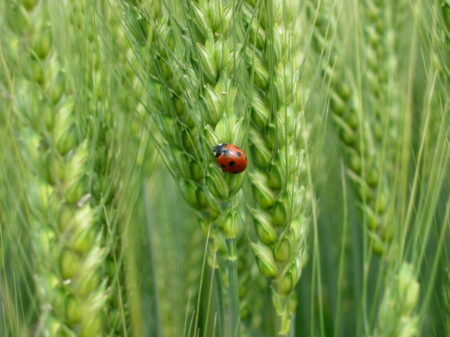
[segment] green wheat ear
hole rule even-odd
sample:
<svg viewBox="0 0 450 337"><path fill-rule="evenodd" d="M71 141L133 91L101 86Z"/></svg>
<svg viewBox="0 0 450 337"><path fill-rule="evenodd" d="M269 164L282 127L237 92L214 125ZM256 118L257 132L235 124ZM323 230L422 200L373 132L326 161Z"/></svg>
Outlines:
<svg viewBox="0 0 450 337"><path fill-rule="evenodd" d="M387 92L390 90L385 80L389 71L386 58L393 55L392 46L376 49L379 43L388 44L385 40L388 33L384 19L381 13L385 8L380 8L378 2L369 1L367 12L368 17L366 31L367 46L365 50L368 70L368 78L369 103L361 102L361 89L348 79L352 71L343 68L343 56L337 45L340 38L338 30L337 13L331 1L326 1L316 5L312 0L309 4L309 11L311 19L315 18L316 12L318 16L314 21L313 46L316 52L316 57L320 57L320 65L323 77L328 87L330 102L329 107L335 125L338 131L344 155L344 161L347 175L352 182L357 194L361 210L364 215L373 251L382 256L386 251L392 238L395 229L393 224L387 221L387 212L392 194L389 189L389 179L393 179L390 175L394 161L393 154L385 150L389 137L398 138L398 109L388 108L390 103L397 98L395 91ZM375 67L374 59L378 57L382 57L385 67L379 71ZM392 54L387 55L376 55L377 50L388 51ZM381 100L380 106L373 104L374 100ZM373 111L369 110L369 106L374 106ZM373 21L380 20L384 25ZM375 16L373 12L381 14ZM389 132L384 131L389 128Z"/></svg>
<svg viewBox="0 0 450 337"><path fill-rule="evenodd" d="M74 102L73 90L68 80L66 65L54 41L52 30L55 18L51 16L55 7L44 1L24 1L17 3L7 3L6 14L19 13L25 24L19 25L12 20L9 27L16 35L18 43L26 51L12 50L18 63L14 71L14 106L23 144L23 155L28 171L27 179L30 187L27 205L31 211L27 221L31 232L35 265L34 276L39 304L40 334L52 336L59 334L84 336L101 335L103 331L103 316L102 311L107 295L102 267L106 256L106 250L103 246L103 236L98 223L98 206L91 201L88 184L88 143L83 136L84 126L77 106Z"/></svg>
<svg viewBox="0 0 450 337"><path fill-rule="evenodd" d="M273 292L273 302L278 319L277 331L278 335L288 335L294 308L293 290L299 280L303 266L306 260L306 238L308 230L311 197L305 183L308 169L305 140L308 133L308 127L304 122L304 115L302 97L304 89L299 78L302 60L301 45L301 26L294 18L299 12L299 8L295 1L247 1L243 7L248 39L246 47L246 63L253 86L251 96L251 128L249 136L251 155L254 165L250 178L255 202L250 211L253 220L258 241L252 245L260 272L271 281Z"/></svg>
<svg viewBox="0 0 450 337"><path fill-rule="evenodd" d="M244 131L240 126L242 122L237 115L235 104L236 91L232 66L234 58L230 37L232 6L221 1L203 2L188 4L189 15L185 18L179 14L181 5L167 8L157 0L150 9L138 4L126 3L125 8L130 15L130 29L137 41L141 43L142 51L149 50L151 56L145 59L140 55L140 61L144 63L151 81L150 102L151 115L161 132L161 137L157 138L163 149L162 153L170 169L179 181L181 190L188 203L210 222L215 221L226 236L234 237L235 225L227 226L233 211L221 206L234 204L231 201L242 185L244 175L225 176L213 163L212 147L221 142L242 142ZM188 28L193 30L193 36L183 36Z"/></svg>
<svg viewBox="0 0 450 337"><path fill-rule="evenodd" d="M420 330L419 325L420 321L418 315L414 313L419 299L420 286L415 277L413 266L407 263L403 263L393 279L387 284L379 309L375 331L373 335L375 337L393 336L406 337L418 336Z"/></svg>
<svg viewBox="0 0 450 337"><path fill-rule="evenodd" d="M212 150L213 146L223 142L243 144L245 134L244 113L237 106L236 62L237 44L235 40L239 31L238 6L232 2L215 0L209 1L170 3L153 2L151 9L139 3L123 3L130 18L130 30L139 46L138 53L148 51L139 56L151 84L149 107L151 117L162 133L155 138L162 149L161 153L168 167L178 181L181 191L189 205L198 211L205 232L209 232L212 224L213 245L212 254L226 250L228 260L219 259L218 264L223 271L226 265L229 270L230 286L233 296L230 300L233 326L238 324L238 309L235 239L237 234L236 211L236 195L241 188L245 175L226 175L216 166Z"/></svg>

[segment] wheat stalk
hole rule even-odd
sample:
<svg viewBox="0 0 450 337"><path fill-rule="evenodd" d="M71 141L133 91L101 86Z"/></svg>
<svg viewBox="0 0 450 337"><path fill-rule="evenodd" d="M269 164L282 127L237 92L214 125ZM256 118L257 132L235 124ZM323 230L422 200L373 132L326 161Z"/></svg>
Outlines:
<svg viewBox="0 0 450 337"><path fill-rule="evenodd" d="M442 293L444 300L444 312L450 312L450 285L449 287L450 281L450 271L447 266L446 272L445 270L446 274L444 277L445 282L444 280L445 285L443 287L443 295ZM447 333L450 333L450 318L446 315L445 322L445 328Z"/></svg>
<svg viewBox="0 0 450 337"><path fill-rule="evenodd" d="M427 38L429 37L431 53L431 66L433 70L437 75L438 81L444 85L442 86L436 86L437 89L444 88L446 83L447 85L450 77L450 64L449 60L450 50L449 44L450 38L450 3L446 0L435 1L430 8L432 17L423 25L426 25L425 30L430 24L433 28L428 31ZM445 92L438 92L437 100L444 106L444 109L448 109L449 103L449 99ZM428 9L427 4L422 4L424 10Z"/></svg>

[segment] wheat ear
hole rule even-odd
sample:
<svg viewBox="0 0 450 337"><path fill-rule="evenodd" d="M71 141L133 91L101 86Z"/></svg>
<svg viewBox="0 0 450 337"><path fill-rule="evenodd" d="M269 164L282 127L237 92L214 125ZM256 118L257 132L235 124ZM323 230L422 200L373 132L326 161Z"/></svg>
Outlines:
<svg viewBox="0 0 450 337"><path fill-rule="evenodd" d="M244 16L248 33L246 55L248 70L251 75L253 88L251 96L251 128L249 138L252 157L255 167L250 176L255 202L254 207L250 209L258 239L253 245L257 263L262 274L272 281L273 301L278 318L277 334L288 335L295 306L295 299L292 291L300 278L302 267L306 260L306 235L308 230L310 198L305 182L306 170L305 139L308 127L304 122L304 113L302 103L304 93L299 77L302 59L300 34L301 30L296 16L299 12L298 4L294 1L247 1L244 6Z"/></svg>
<svg viewBox="0 0 450 337"><path fill-rule="evenodd" d="M317 13L313 35L313 45L316 51L316 56L320 58L320 64L325 81L328 85L330 102L329 107L334 122L338 131L344 153L344 161L347 175L352 181L357 193L361 209L366 218L367 228L373 249L377 253L382 255L385 251L393 233L393 226L385 222L385 213L389 201L386 179L380 168L380 149L376 144L372 125L369 120L380 128L379 124L375 116L371 116L367 111L363 112L361 100L361 90L348 77L352 74L348 69L342 68L343 56L336 44L339 38L337 16L336 9L330 1L320 2L317 8L315 2L310 3L311 19Z"/></svg>
<svg viewBox="0 0 450 337"><path fill-rule="evenodd" d="M20 55L17 49L15 57L24 67L17 67L15 75L15 104L17 117L21 119L24 144L24 158L28 165L29 173L30 192L28 196L31 215L28 220L33 239L33 252L36 262L35 281L41 310L39 328L42 335L62 334L84 336L101 335L103 331L102 308L107 297L102 267L107 251L102 247L103 237L97 219L97 206L91 202L87 177L88 144L83 139L83 125L73 97L64 62L54 43L52 29L55 18L50 15L56 9L50 1L24 1L7 4L7 17L24 18L22 22L10 21L9 26L16 35L18 44L26 49L26 53Z"/></svg>
<svg viewBox="0 0 450 337"><path fill-rule="evenodd" d="M199 211L206 233L213 224L214 252L220 249L223 241L227 251L226 263L228 271L233 298L230 297L232 321L231 331L238 330L238 309L235 241L237 228L236 223L236 201L235 196L242 186L244 174L232 175L224 173L216 166L211 148L220 143L242 143L244 132L243 113L235 108L236 101L235 56L236 43L233 38L232 30L238 26L238 20L234 17L235 5L231 1L213 1L183 2L176 4L154 1L155 6L149 9L139 4L127 4L128 9L134 18L134 25L143 20L148 25L143 29L139 26L140 32L145 31L143 44L151 48L151 58L146 61L146 68L152 81L151 109L155 112L153 117L161 132L160 142L164 149L163 155L177 180L186 199L190 205Z"/></svg>
<svg viewBox="0 0 450 337"><path fill-rule="evenodd" d="M396 336L401 337L410 337L417 336L420 330L419 325L420 321L418 315L414 313L419 299L420 286L416 279L413 266L407 263L403 263L400 267L394 278L388 283L382 298L375 329L373 336L378 337Z"/></svg>

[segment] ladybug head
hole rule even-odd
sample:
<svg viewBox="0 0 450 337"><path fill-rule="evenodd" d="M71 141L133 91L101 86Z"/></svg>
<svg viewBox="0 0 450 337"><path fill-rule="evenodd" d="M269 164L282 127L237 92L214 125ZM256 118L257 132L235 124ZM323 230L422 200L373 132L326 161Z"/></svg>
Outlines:
<svg viewBox="0 0 450 337"><path fill-rule="evenodd" d="M219 157L225 150L226 145L229 145L225 143L221 143L223 144L219 144L213 147L213 150L215 157Z"/></svg>

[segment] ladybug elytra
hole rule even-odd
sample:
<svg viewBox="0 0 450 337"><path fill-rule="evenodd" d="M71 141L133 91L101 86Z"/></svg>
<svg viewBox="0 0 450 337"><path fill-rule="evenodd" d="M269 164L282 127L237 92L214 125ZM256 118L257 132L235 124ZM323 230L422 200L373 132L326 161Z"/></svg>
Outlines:
<svg viewBox="0 0 450 337"><path fill-rule="evenodd" d="M247 164L247 157L244 151L238 147L232 144L225 143L216 145L213 149L216 159L217 163L221 168L225 172L234 174L243 172L246 168Z"/></svg>

